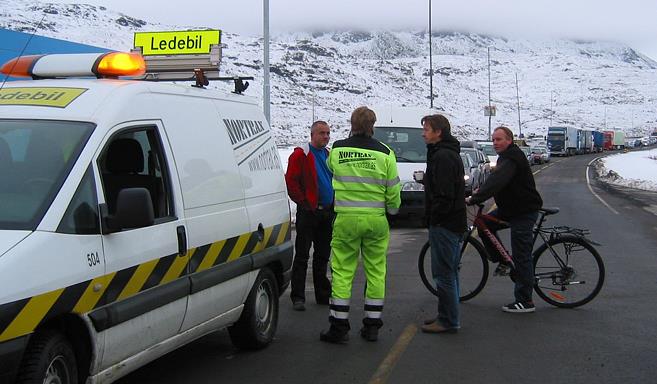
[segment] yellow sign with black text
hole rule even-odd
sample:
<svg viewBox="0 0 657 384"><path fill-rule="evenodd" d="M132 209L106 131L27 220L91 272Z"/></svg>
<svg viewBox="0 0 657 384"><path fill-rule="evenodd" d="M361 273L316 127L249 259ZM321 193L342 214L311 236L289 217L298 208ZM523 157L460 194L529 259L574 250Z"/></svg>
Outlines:
<svg viewBox="0 0 657 384"><path fill-rule="evenodd" d="M65 108L88 89L86 88L71 88L49 87L22 87L20 88L6 88L0 89L0 105L24 105L41 106Z"/></svg>
<svg viewBox="0 0 657 384"><path fill-rule="evenodd" d="M220 44L221 38L221 30L199 30L197 31L154 32L136 32L134 35L134 47L142 47L142 56L157 55L174 55L197 54L205 54L210 53L211 44Z"/></svg>

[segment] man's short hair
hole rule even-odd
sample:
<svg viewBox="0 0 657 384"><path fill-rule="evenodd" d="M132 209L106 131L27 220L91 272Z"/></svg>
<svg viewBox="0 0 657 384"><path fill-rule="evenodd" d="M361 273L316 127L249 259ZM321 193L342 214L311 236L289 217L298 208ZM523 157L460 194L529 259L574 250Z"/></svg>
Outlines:
<svg viewBox="0 0 657 384"><path fill-rule="evenodd" d="M429 115L425 116L421 119L421 123L424 127L424 122L428 123L431 128L433 132L442 131L442 137L446 137L451 135L451 126L447 118L440 114Z"/></svg>
<svg viewBox="0 0 657 384"><path fill-rule="evenodd" d="M512 141L514 136L513 133L508 127L504 126L500 126L496 128L495 127L494 131L501 130L505 133L506 138Z"/></svg>
<svg viewBox="0 0 657 384"><path fill-rule="evenodd" d="M352 114L350 119L351 123L351 135L362 135L370 137L373 136L374 130L374 124L376 121L376 116L375 112L368 108L364 106L355 109Z"/></svg>
<svg viewBox="0 0 657 384"><path fill-rule="evenodd" d="M316 128L321 125L325 125L328 126L328 123L325 121L321 120L317 120L310 126L311 132Z"/></svg>

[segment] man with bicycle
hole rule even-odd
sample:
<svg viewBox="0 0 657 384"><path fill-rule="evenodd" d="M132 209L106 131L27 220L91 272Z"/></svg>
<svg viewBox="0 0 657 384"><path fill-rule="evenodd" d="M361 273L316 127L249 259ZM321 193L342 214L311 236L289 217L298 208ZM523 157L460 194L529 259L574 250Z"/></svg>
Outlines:
<svg viewBox="0 0 657 384"><path fill-rule="evenodd" d="M535 308L532 299L532 293L534 282L533 262L531 257L533 244L533 228L538 216L538 211L543 205L542 199L536 188L534 178L528 161L523 151L513 143L513 133L508 127L500 126L494 130L492 138L494 147L499 156L495 169L483 185L470 197L465 199L468 205L479 204L493 197L498 208L488 214L505 222L486 220L486 226L497 237L496 231L507 227L511 229L512 256L515 267L512 273L515 280L515 286L514 291L515 301L502 307L503 311L513 313L527 313L534 312ZM493 261L500 261L499 253L486 235L480 234L483 243L489 255ZM502 274L507 266L501 263L496 270L496 274Z"/></svg>

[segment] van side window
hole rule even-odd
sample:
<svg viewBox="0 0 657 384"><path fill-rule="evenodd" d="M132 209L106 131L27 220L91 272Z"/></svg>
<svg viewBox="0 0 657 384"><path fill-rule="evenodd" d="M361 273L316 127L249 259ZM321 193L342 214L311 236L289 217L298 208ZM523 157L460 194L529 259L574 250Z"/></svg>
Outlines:
<svg viewBox="0 0 657 384"><path fill-rule="evenodd" d="M105 198L109 214L115 214L117 199L120 190L127 188L144 188L148 190L151 197L156 223L160 220L174 216L169 175L159 134L154 126L123 131L113 137L107 145L99 161L99 165Z"/></svg>
<svg viewBox="0 0 657 384"><path fill-rule="evenodd" d="M89 235L95 235L100 234L98 207L95 184L92 168L90 166L85 173L57 229L58 233Z"/></svg>

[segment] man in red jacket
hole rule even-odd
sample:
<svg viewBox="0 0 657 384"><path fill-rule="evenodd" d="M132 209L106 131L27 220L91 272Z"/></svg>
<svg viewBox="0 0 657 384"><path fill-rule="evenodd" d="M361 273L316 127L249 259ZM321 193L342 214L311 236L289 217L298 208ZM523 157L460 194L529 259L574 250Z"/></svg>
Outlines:
<svg viewBox="0 0 657 384"><path fill-rule="evenodd" d="M330 138L330 128L325 121L315 121L311 127L311 139L310 143L295 148L289 158L287 171L285 176L289 197L297 204L295 253L291 281L291 299L295 310L301 311L305 310L305 284L310 248L312 244L314 251L312 264L315 299L318 304L327 305L331 294L331 284L327 277L327 266L330 255L330 246L334 213L333 208L333 201L332 174L329 170L326 161L328 154L327 145Z"/></svg>

